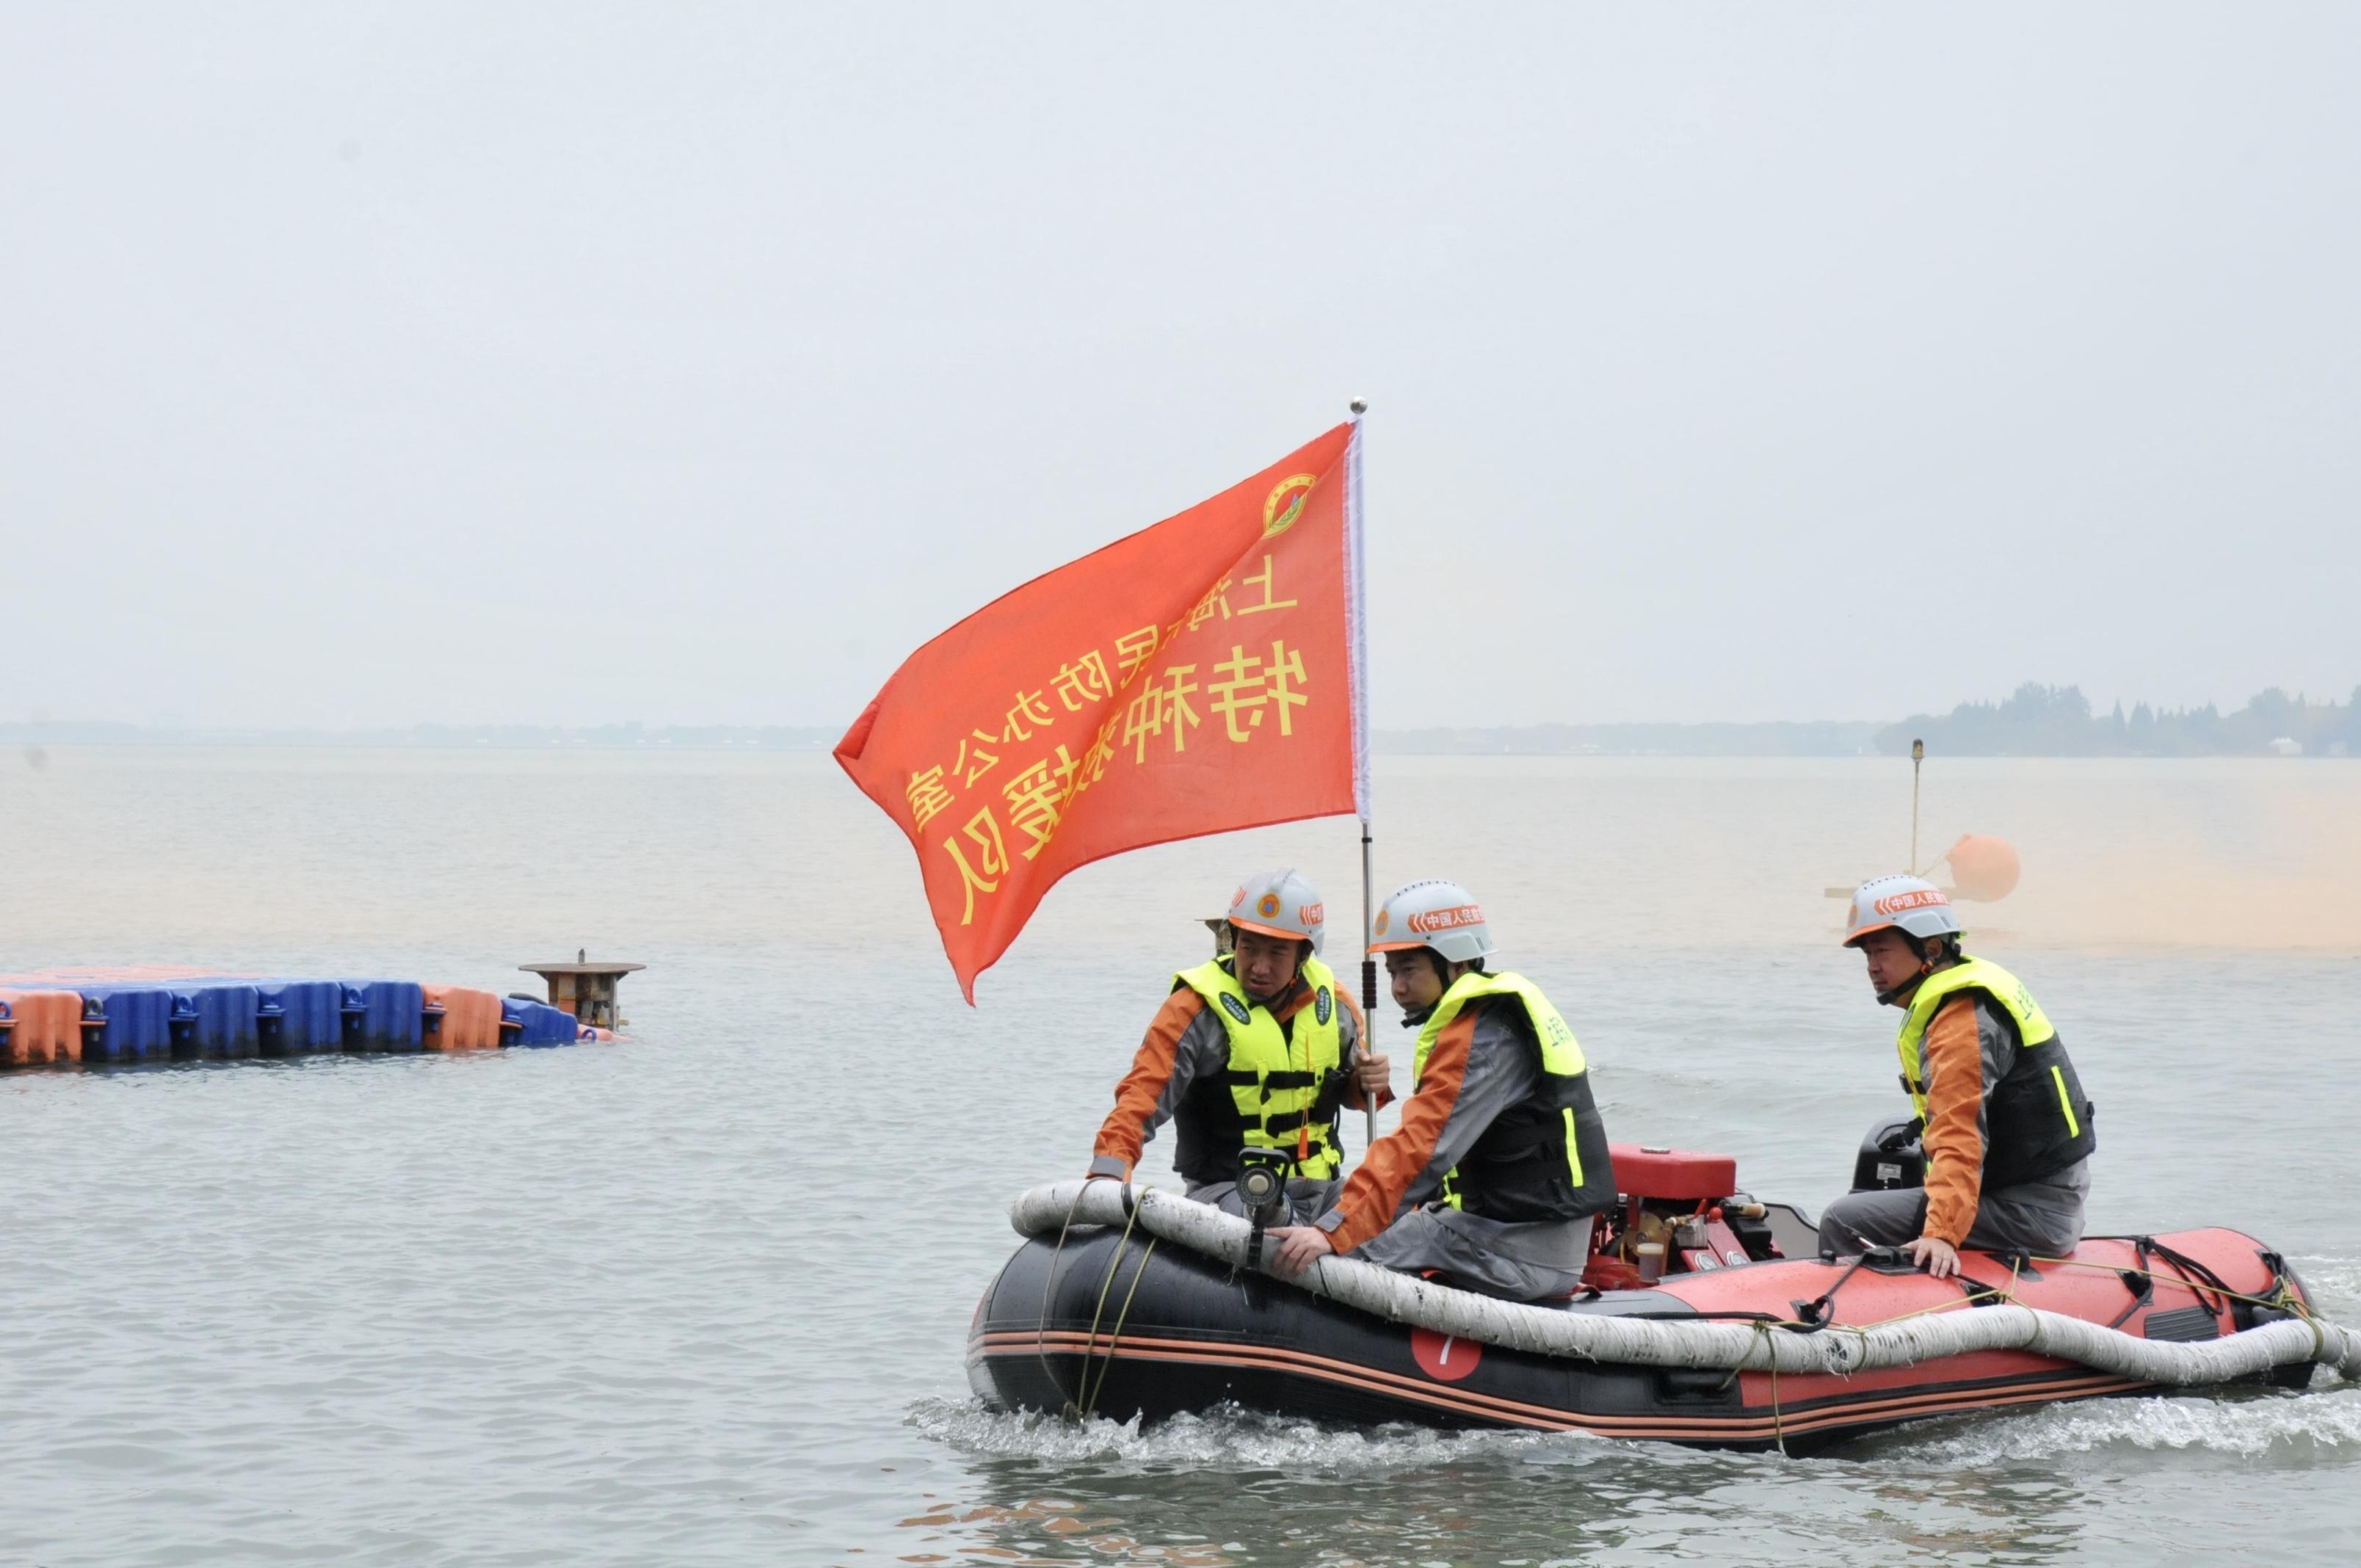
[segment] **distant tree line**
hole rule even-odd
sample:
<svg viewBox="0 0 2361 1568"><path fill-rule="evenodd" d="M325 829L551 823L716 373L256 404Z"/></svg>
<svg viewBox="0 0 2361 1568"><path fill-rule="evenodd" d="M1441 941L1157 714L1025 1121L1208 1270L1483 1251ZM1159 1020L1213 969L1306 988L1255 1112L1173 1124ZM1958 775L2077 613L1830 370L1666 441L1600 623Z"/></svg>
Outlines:
<svg viewBox="0 0 2361 1568"><path fill-rule="evenodd" d="M2277 743L2293 740L2306 756L2361 755L2361 686L2348 703L2314 703L2276 686L2258 694L2239 709L2224 715L2210 703L2201 707L2159 709L2141 701L2127 713L2118 701L2110 714L2096 714L2079 686L2051 686L2028 682L1998 703L1961 703L1947 716L1920 715L1878 730L1875 745L1887 754L1906 754L1913 738L1922 738L1931 751L1950 755L2125 756L2262 755L2287 749Z"/></svg>

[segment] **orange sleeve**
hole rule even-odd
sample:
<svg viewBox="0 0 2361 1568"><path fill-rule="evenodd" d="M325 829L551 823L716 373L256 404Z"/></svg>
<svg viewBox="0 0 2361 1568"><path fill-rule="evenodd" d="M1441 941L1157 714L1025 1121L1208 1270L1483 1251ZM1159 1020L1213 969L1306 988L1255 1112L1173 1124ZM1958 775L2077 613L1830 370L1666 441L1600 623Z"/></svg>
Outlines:
<svg viewBox="0 0 2361 1568"><path fill-rule="evenodd" d="M1171 1075L1179 1040L1204 1007L1201 995L1185 986L1174 989L1158 1013L1135 1056L1132 1067L1115 1089L1115 1107L1104 1122L1093 1144L1093 1155L1121 1161L1127 1180L1141 1155L1147 1131Z"/></svg>
<svg viewBox="0 0 2361 1568"><path fill-rule="evenodd" d="M1928 1161L1925 1235L1959 1246L1972 1226L1978 1207L1984 1147L1980 1121L1983 1087L1983 1068L1975 1006L1971 997L1960 994L1945 1003L1929 1025L1924 1041L1924 1069L1927 1080L1927 1124L1922 1136Z"/></svg>
<svg viewBox="0 0 2361 1568"><path fill-rule="evenodd" d="M1326 1227L1335 1250L1344 1254L1378 1235L1389 1225L1405 1193L1432 1160L1442 1132L1451 1117L1465 1078L1477 1014L1469 1008L1443 1028L1427 1059L1423 1074L1403 1110L1400 1126L1377 1142L1345 1185L1335 1206L1337 1223Z"/></svg>
<svg viewBox="0 0 2361 1568"><path fill-rule="evenodd" d="M1354 1021L1356 1038L1362 1055L1376 1055L1367 1038L1367 1022L1357 1003L1340 985L1335 992L1339 1002ZM1344 1097L1344 1104L1354 1109L1363 1109L1366 1099L1356 1079L1348 1080ZM1392 1102L1394 1097L1389 1088L1380 1092L1375 1105L1380 1109Z"/></svg>

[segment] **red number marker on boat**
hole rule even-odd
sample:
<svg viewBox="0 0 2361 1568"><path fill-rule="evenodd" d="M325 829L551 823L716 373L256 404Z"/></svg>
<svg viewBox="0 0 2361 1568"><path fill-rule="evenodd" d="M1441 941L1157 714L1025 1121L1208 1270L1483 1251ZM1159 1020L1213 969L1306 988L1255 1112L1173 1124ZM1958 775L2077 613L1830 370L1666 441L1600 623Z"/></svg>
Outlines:
<svg viewBox="0 0 2361 1568"><path fill-rule="evenodd" d="M1421 1369L1437 1381L1455 1382L1472 1375L1481 1362L1484 1348L1481 1343L1456 1339L1425 1328L1414 1328L1411 1334L1411 1353Z"/></svg>

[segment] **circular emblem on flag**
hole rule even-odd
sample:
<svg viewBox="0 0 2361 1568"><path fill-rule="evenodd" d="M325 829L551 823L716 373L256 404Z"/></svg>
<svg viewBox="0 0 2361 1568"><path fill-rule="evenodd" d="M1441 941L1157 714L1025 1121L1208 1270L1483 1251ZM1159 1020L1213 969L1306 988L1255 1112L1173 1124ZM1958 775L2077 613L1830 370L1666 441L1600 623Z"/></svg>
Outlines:
<svg viewBox="0 0 2361 1568"><path fill-rule="evenodd" d="M1438 1381L1455 1382L1469 1376L1480 1364L1484 1351L1481 1343L1451 1337L1423 1327L1412 1329L1411 1345L1413 1357L1422 1371Z"/></svg>
<svg viewBox="0 0 2361 1568"><path fill-rule="evenodd" d="M1333 1013L1333 998L1329 988L1320 987L1315 993L1315 1017L1318 1024L1324 1025L1330 1022Z"/></svg>
<svg viewBox="0 0 2361 1568"><path fill-rule="evenodd" d="M1221 992L1220 1000L1225 1010L1242 1025L1250 1022L1250 1011L1246 1003L1231 993Z"/></svg>
<svg viewBox="0 0 2361 1568"><path fill-rule="evenodd" d="M1281 907L1281 902L1276 892L1266 892L1258 900L1256 905L1257 914L1266 919L1276 918L1279 914Z"/></svg>
<svg viewBox="0 0 2361 1568"><path fill-rule="evenodd" d="M1266 539L1283 532L1298 520L1309 493L1317 482L1317 477L1310 474L1297 474L1285 478L1270 493L1266 501L1264 511Z"/></svg>

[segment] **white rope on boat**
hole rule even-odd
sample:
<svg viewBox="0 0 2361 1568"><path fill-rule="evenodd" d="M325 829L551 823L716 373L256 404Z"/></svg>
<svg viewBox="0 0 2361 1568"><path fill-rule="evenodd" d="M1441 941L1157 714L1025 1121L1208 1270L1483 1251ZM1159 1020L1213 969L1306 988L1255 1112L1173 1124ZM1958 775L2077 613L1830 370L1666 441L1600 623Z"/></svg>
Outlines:
<svg viewBox="0 0 2361 1568"><path fill-rule="evenodd" d="M1503 1348L1608 1363L1676 1367L1844 1375L1986 1350L2023 1350L2145 1383L2183 1387L2226 1382L2286 1365L2313 1361L2361 1381L2361 1335L2323 1321L2293 1318L2202 1342L2152 1341L2064 1314L2012 1304L1927 1314L1867 1328L1836 1326L1798 1333L1760 1323L1621 1317L1507 1302L1382 1268L1347 1256L1330 1255L1295 1284L1380 1318ZM1055 1234L1066 1226L1122 1226L1135 1202L1138 1228L1237 1267L1245 1266L1251 1228L1246 1221L1171 1193L1099 1180L1061 1182L1033 1189L1011 1205L1011 1223L1024 1236Z"/></svg>

